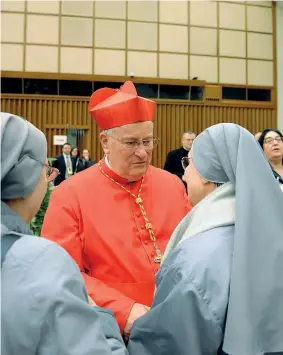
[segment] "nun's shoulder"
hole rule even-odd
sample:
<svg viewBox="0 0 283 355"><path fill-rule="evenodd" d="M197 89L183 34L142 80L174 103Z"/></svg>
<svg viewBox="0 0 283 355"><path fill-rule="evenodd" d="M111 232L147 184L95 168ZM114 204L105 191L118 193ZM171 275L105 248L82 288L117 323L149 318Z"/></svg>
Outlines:
<svg viewBox="0 0 283 355"><path fill-rule="evenodd" d="M35 295L44 295L48 298L51 292L59 289L63 286L65 279L74 277L81 277L78 267L65 250L55 243L41 237L37 237L29 235L24 235L16 241L7 254L3 264L2 275L9 282L10 287L14 286L14 291L19 293L31 293ZM15 280L12 283L8 280ZM25 287L21 287L24 283Z"/></svg>
<svg viewBox="0 0 283 355"><path fill-rule="evenodd" d="M169 254L164 264L171 265L169 264L184 265L189 266L193 270L200 267L211 267L219 262L224 263L231 259L234 233L234 226L226 226L224 227L218 227L204 232L180 242L178 246ZM218 256L222 256L221 260L217 260Z"/></svg>
<svg viewBox="0 0 283 355"><path fill-rule="evenodd" d="M178 274L178 282L183 283L183 292L190 288L191 282L202 296L202 299L209 303L211 309L218 315L220 319L223 319L225 312L225 306L228 299L232 253L234 231L234 227L220 227L201 233L182 242L170 253L164 262L157 276L157 285L165 278L169 268L171 273Z"/></svg>

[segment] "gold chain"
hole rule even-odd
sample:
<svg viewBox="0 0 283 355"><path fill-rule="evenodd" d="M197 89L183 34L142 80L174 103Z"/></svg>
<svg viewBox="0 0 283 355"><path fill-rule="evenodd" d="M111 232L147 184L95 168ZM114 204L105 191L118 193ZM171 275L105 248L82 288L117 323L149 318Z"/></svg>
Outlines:
<svg viewBox="0 0 283 355"><path fill-rule="evenodd" d="M143 205L143 201L141 197L140 196L141 191L142 191L144 180L144 175L142 178L141 184L137 195L134 194L123 186L108 175L105 173L101 167L100 163L98 163L99 168L102 174L121 188L134 197L135 201L135 202L139 207L145 222L145 227L149 234L151 240L152 240L154 248L155 248L156 256L154 259L154 262L159 263L161 262L162 258L162 254L156 243L156 238L154 232L152 228L152 225L149 220Z"/></svg>

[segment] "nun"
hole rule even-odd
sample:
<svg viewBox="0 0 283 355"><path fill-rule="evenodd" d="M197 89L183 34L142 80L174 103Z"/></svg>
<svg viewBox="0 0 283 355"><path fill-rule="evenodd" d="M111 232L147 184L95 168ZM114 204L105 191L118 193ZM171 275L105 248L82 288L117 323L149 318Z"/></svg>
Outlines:
<svg viewBox="0 0 283 355"><path fill-rule="evenodd" d="M57 354L80 355L123 355L127 354L118 326L112 313L88 303L88 298L79 269L70 256L58 245L45 239L33 236L27 225L36 214L46 193L47 183L53 180L58 174L57 170L48 166L47 157L47 143L44 134L23 118L7 113L1 113L1 297L1 355L53 355Z"/></svg>
<svg viewBox="0 0 283 355"><path fill-rule="evenodd" d="M246 129L234 124L226 123L213 126L207 129L196 138L188 157L183 158L184 171L184 179L187 183L188 195L194 207L177 227L170 240L159 272L156 278L156 293L151 310L135 322L133 326L128 348L131 355L214 355L218 354L241 355L260 355L283 354L283 196L270 168L269 164L256 140Z"/></svg>

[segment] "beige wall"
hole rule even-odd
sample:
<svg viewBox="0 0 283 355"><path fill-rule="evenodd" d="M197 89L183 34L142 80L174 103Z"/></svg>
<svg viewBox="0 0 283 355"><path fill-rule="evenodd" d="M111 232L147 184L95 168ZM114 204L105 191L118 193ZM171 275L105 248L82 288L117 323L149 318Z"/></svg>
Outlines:
<svg viewBox="0 0 283 355"><path fill-rule="evenodd" d="M250 2L240 1L147 1L48 1L11 1L2 1L2 70L15 71L51 72L85 74L119 75L123 76L132 73L140 77L153 77L183 79L195 77L213 83L243 84L265 86L273 86L273 25L271 1Z"/></svg>

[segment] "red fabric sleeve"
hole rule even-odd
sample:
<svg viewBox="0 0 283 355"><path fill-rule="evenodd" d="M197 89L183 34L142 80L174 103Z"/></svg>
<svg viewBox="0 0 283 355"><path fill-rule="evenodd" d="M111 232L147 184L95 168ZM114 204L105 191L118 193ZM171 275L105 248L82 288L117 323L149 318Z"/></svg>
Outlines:
<svg viewBox="0 0 283 355"><path fill-rule="evenodd" d="M123 334L127 319L135 301L124 295L115 289L109 287L100 280L97 279L86 274L82 255L83 245L83 241L80 236L79 229L79 218L75 212L77 203L73 194L68 189L68 197L65 197L63 185L61 190L57 188L52 192L48 209L45 216L41 234L46 238L57 243L67 251L78 265L86 284L87 291L90 297L96 302L98 306L109 308L113 311L121 331Z"/></svg>

